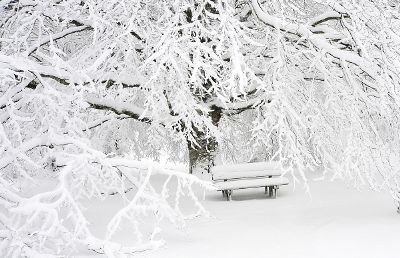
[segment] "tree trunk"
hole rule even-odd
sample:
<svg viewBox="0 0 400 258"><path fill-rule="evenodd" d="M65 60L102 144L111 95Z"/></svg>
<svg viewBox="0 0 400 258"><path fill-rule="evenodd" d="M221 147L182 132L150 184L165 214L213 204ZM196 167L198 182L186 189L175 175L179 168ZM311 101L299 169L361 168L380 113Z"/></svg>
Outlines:
<svg viewBox="0 0 400 258"><path fill-rule="evenodd" d="M189 160L189 172L193 174L193 169L196 167L209 171L209 170L214 164L214 159L217 150L218 144L215 138L211 137L205 138L203 133L199 133L196 137L196 141L198 145L193 144L195 143L188 142Z"/></svg>
<svg viewBox="0 0 400 258"><path fill-rule="evenodd" d="M192 174L195 167L197 167L203 170L207 170L209 172L210 168L214 165L214 160L216 153L218 149L218 143L215 137L206 136L204 132L194 128L196 133L195 139L198 145L189 141L187 141L188 146L189 160L189 173ZM222 111L220 108L213 106L213 110L210 114L212 121L213 125L218 126L220 120L222 115Z"/></svg>

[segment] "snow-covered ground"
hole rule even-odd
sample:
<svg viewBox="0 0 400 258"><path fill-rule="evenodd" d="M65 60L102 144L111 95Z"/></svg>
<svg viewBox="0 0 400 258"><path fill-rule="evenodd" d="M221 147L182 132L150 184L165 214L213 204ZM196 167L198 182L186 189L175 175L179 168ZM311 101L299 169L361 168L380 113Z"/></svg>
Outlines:
<svg viewBox="0 0 400 258"><path fill-rule="evenodd" d="M178 229L171 226L164 227L162 235L166 242L165 246L156 251L139 254L139 257L160 258L231 257L271 257L278 258L285 257L364 258L396 258L400 257L400 244L399 240L400 224L400 215L396 213L395 207L389 194L373 192L367 190L359 191L347 186L341 181L332 182L328 180L316 181L310 180L311 196L306 193L302 185L298 185L293 190L293 185L285 186L279 190L277 199L270 199L263 194L263 188L234 191L233 196L233 201L227 202L222 196L220 192L207 192L203 204L211 214L211 218L196 218L188 221L185 229ZM128 244L131 236L123 229L116 239ZM113 210L107 205L103 212L95 212L90 216L98 216L101 221L101 213L107 218L107 210ZM94 227L98 234L102 233L101 229ZM118 202L112 204L118 206Z"/></svg>

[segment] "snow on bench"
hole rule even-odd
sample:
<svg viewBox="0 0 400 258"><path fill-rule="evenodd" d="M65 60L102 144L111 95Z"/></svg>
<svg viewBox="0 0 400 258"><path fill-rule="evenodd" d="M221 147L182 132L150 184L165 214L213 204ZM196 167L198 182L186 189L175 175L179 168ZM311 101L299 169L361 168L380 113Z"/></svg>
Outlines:
<svg viewBox="0 0 400 258"><path fill-rule="evenodd" d="M252 163L229 165L213 166L211 170L214 185L216 186L219 191L222 191L223 196L227 198L228 201L231 200L232 190L262 187L265 187L265 193L268 193L271 198L276 198L276 192L280 185L287 185L289 182L288 178L282 177L282 171L278 162L259 162L257 163Z"/></svg>

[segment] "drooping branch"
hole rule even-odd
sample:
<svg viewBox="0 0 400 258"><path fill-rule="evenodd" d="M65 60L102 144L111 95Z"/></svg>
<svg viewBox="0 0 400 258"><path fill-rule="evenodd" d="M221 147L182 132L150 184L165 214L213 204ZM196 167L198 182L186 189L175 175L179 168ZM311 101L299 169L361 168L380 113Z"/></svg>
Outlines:
<svg viewBox="0 0 400 258"><path fill-rule="evenodd" d="M69 28L61 32L51 35L47 36L35 45L31 47L26 51L28 55L30 55L40 47L52 41L53 40L57 40L65 37L68 35L86 30L92 30L93 28L89 26L84 25L82 26L81 26Z"/></svg>
<svg viewBox="0 0 400 258"><path fill-rule="evenodd" d="M31 73L34 76L40 81L39 77L48 78L56 81L61 84L66 85L87 84L91 82L83 80L85 76L72 73L60 69L56 70L51 67L42 65L25 58L12 57L0 54L0 63L7 66L12 70L17 71L23 71ZM87 101L91 108L102 110L109 110L119 115L126 115L139 121L150 123L152 119L143 116L144 110L141 108L125 103L119 103L114 100L101 100L94 98L88 98ZM107 88L118 83L122 84L124 88L136 88L140 86L139 84L133 84L119 80L119 82L111 79L109 80L102 80L101 83L105 83ZM34 89L39 83L31 79L27 80L20 84L20 87L15 87L12 92L22 90L23 87ZM7 101L6 95L0 98L0 109L4 106ZM16 92L12 94L15 95Z"/></svg>
<svg viewBox="0 0 400 258"><path fill-rule="evenodd" d="M115 114L107 116L106 116L91 122L90 121L87 125L87 128L83 129L83 131L90 130L102 125L114 119L122 120L132 118L132 117L124 115L120 115Z"/></svg>
<svg viewBox="0 0 400 258"><path fill-rule="evenodd" d="M254 12L260 21L267 25L288 33L296 35L311 42L315 47L326 52L335 58L353 64L357 66L372 78L376 78L378 73L377 71L378 69L374 64L364 58L361 57L354 52L340 49L334 46L327 41L322 35L313 33L308 27L307 25L301 24L296 24L285 21L271 15L264 11L261 7L257 0L252 0L252 5Z"/></svg>
<svg viewBox="0 0 400 258"><path fill-rule="evenodd" d="M114 99L100 99L92 97L87 97L86 101L90 106L92 108L100 110L108 110L113 112L119 115L126 115L139 121L144 122L149 124L153 121L152 120L151 118L146 116L145 114L145 110L132 104L129 104L124 102L120 102Z"/></svg>
<svg viewBox="0 0 400 258"><path fill-rule="evenodd" d="M229 115L238 114L246 110L251 109L257 106L263 102L265 98L264 94L259 93L257 96L251 98L247 96L241 102L240 100L233 102L225 103L218 99L214 99L214 100L207 103L207 104L210 108L215 107L217 107L223 111L223 113ZM253 94L248 94L251 95Z"/></svg>
<svg viewBox="0 0 400 258"><path fill-rule="evenodd" d="M329 11L310 19L309 24L309 25L314 26L314 27L322 23L332 20L339 20L343 18L350 18L350 16L348 14L336 12L337 11Z"/></svg>
<svg viewBox="0 0 400 258"><path fill-rule="evenodd" d="M106 88L109 88L113 86L113 85L117 85L121 82L122 88L139 88L141 85L137 83L134 83L134 84L122 81L118 82L117 81L112 79L107 79L109 80L102 80L101 83L105 83L106 84Z"/></svg>

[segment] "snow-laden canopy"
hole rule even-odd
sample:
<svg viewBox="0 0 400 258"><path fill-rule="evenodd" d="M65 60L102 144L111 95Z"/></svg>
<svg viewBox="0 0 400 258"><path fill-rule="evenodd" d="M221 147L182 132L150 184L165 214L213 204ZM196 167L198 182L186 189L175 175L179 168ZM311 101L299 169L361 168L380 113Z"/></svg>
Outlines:
<svg viewBox="0 0 400 258"><path fill-rule="evenodd" d="M90 1L72 0L59 1L51 0L5 0L0 2L0 215L0 238L4 240L3 248L12 254L57 253L58 248L78 241L94 244L80 202L82 196L103 198L105 194L118 192L123 196L127 186L137 189L135 196L110 224L110 235L124 216L130 218L137 227L136 214L152 211L160 218L182 219L178 199L186 185L190 195L192 183L206 184L193 177L148 161L138 161L144 157L160 158L160 153L170 152L172 160L189 161L191 169L202 164L211 165L218 150L223 157L245 161L261 159L278 161L297 178L305 179L304 170L317 167L334 171L335 175L349 180L357 186L366 184L377 190L388 190L398 202L400 185L399 93L400 57L400 18L398 1L351 1L309 0L305 1L213 0L207 1L175 0ZM154 165L160 173L179 178L179 189L176 193L176 205L167 201L168 191L156 192L148 181ZM58 186L46 192L30 191L40 177L52 177L58 179ZM112 253L119 249L112 244L105 245L101 240L94 250ZM150 244L141 242L128 252L156 247L159 243L151 240ZM66 205L71 212L66 215L61 212ZM163 189L168 189L169 178Z"/></svg>

